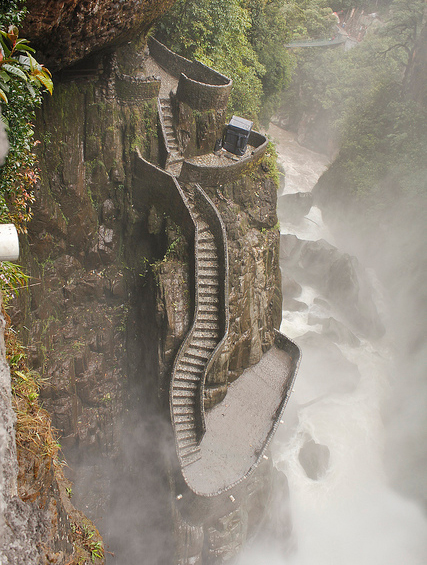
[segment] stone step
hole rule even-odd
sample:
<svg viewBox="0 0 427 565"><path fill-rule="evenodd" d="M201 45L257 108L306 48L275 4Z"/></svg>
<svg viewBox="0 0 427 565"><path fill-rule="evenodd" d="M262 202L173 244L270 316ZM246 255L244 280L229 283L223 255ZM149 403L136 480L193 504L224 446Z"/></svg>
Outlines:
<svg viewBox="0 0 427 565"><path fill-rule="evenodd" d="M182 373L182 376L177 374L177 379L184 381L189 380L193 380L200 370L200 368L193 360L184 358L185 354L180 360L177 366L176 372ZM181 362L186 364L181 366Z"/></svg>
<svg viewBox="0 0 427 565"><path fill-rule="evenodd" d="M215 245L215 240L213 235L207 230L198 234L198 241L199 245L205 244L206 243Z"/></svg>
<svg viewBox="0 0 427 565"><path fill-rule="evenodd" d="M190 415L193 419L194 417L194 405L190 405L192 406L174 406L173 410L175 415Z"/></svg>
<svg viewBox="0 0 427 565"><path fill-rule="evenodd" d="M192 391L197 390L198 386L196 382L192 380L187 380L175 379L173 387L178 390L179 389L184 391L185 390Z"/></svg>
<svg viewBox="0 0 427 565"><path fill-rule="evenodd" d="M199 281L198 283L200 287L209 287L214 288L218 290L219 284L218 277L213 279L212 275L208 275L204 273L201 274L199 274Z"/></svg>
<svg viewBox="0 0 427 565"><path fill-rule="evenodd" d="M209 356L209 355L206 351L206 347L200 347L199 343L195 344L191 343L191 344L187 349L185 353L185 357L190 361L188 362L193 362L193 364L198 364L203 368Z"/></svg>
<svg viewBox="0 0 427 565"><path fill-rule="evenodd" d="M206 358L210 355L206 352L211 352L215 348L217 344L217 340L210 338L202 337L204 338L194 336L194 333L192 339L190 347L195 347L196 351L200 350L200 356L204 354Z"/></svg>
<svg viewBox="0 0 427 565"><path fill-rule="evenodd" d="M212 305L216 305L218 310L219 304L219 300L217 295L215 296L211 295L199 294L199 306Z"/></svg>
<svg viewBox="0 0 427 565"><path fill-rule="evenodd" d="M195 433L196 431L194 420L191 421L177 422L176 423L176 427L177 433L179 433L183 434L187 432L190 433Z"/></svg>
<svg viewBox="0 0 427 565"><path fill-rule="evenodd" d="M184 458L183 456L182 458L182 467L185 467L201 459L200 449L199 449L188 455Z"/></svg>
<svg viewBox="0 0 427 565"><path fill-rule="evenodd" d="M213 239L212 241L209 240L200 240L200 238L199 237L198 246L198 250L201 251L209 251L214 252L216 256L217 254L217 247Z"/></svg>
<svg viewBox="0 0 427 565"><path fill-rule="evenodd" d="M204 362L191 356L187 356L185 352L180 360L180 364L178 370L182 372L182 377L183 378L179 377L180 380L194 380L198 376L198 372L201 371L204 364Z"/></svg>
<svg viewBox="0 0 427 565"><path fill-rule="evenodd" d="M200 261L212 264L213 264L214 261L217 265L217 256L215 252L211 250L202 250L198 249L198 253L197 253L199 264L200 266Z"/></svg>
<svg viewBox="0 0 427 565"><path fill-rule="evenodd" d="M207 319L207 320L198 316L195 327L196 330L210 330L218 332L220 331L218 316L213 319Z"/></svg>
<svg viewBox="0 0 427 565"><path fill-rule="evenodd" d="M172 405L176 407L185 407L194 408L195 402L195 395L193 394L189 397L184 396L179 396L177 397L174 393L172 400Z"/></svg>
<svg viewBox="0 0 427 565"><path fill-rule="evenodd" d="M217 323L218 321L218 309L213 308L211 309L202 309L199 307L197 319L197 321L208 323L208 322Z"/></svg>
<svg viewBox="0 0 427 565"><path fill-rule="evenodd" d="M179 377L179 380L193 380L197 374L201 369L201 362L191 356L187 356L185 351L182 356L177 367L178 370L183 372L183 377Z"/></svg>
<svg viewBox="0 0 427 565"><path fill-rule="evenodd" d="M200 448L197 443L195 445L191 445L183 448L184 449L180 449L180 451L181 457L182 457L187 459L190 455L195 453L200 452Z"/></svg>
<svg viewBox="0 0 427 565"><path fill-rule="evenodd" d="M211 319L210 316L215 316L215 319L218 319L219 311L219 309L218 304L212 303L200 303L199 301L198 314L201 320L203 316L203 318L206 319Z"/></svg>
<svg viewBox="0 0 427 565"><path fill-rule="evenodd" d="M217 341L219 336L219 331L218 329L202 328L198 329L196 328L193 333L193 336L196 338L213 340Z"/></svg>
<svg viewBox="0 0 427 565"><path fill-rule="evenodd" d="M197 448L198 446L197 437L195 433L192 438L191 437L183 439L178 438L178 442L179 448L183 450L191 448Z"/></svg>
<svg viewBox="0 0 427 565"><path fill-rule="evenodd" d="M199 279L204 278L209 278L209 277L214 279L219 280L219 270L217 266L204 264L202 265L198 264L198 275Z"/></svg>
<svg viewBox="0 0 427 565"><path fill-rule="evenodd" d="M198 220L197 224L199 233L202 232L209 231L210 234L209 226L207 223L202 220ZM199 216L200 215L196 214L197 218L199 218Z"/></svg>
<svg viewBox="0 0 427 565"><path fill-rule="evenodd" d="M175 414L174 417L174 421L177 426L189 425L194 426L194 414L190 413L186 413L188 414Z"/></svg>
<svg viewBox="0 0 427 565"><path fill-rule="evenodd" d="M218 286L204 286L199 284L199 299L201 299L201 297L214 296L218 296Z"/></svg>
<svg viewBox="0 0 427 565"><path fill-rule="evenodd" d="M194 399L195 395L195 389L191 390L184 389L181 387L176 387L174 382L173 398L189 398Z"/></svg>
<svg viewBox="0 0 427 565"><path fill-rule="evenodd" d="M183 383L195 383L197 386L200 381L201 376L204 368L204 364L202 365L191 365L183 366L183 368L180 368L175 371L175 381L177 380ZM190 372L189 368L196 368L198 372Z"/></svg>

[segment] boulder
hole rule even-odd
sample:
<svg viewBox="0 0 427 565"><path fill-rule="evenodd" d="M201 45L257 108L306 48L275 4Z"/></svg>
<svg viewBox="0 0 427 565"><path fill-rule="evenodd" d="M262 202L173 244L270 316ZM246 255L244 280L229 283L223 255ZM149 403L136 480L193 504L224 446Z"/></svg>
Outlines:
<svg viewBox="0 0 427 565"><path fill-rule="evenodd" d="M280 257L282 265L288 276L317 289L338 312L340 316L344 316L353 329L367 337L376 339L382 336L385 330L373 299L375 292L368 273L355 257L342 252L334 246L322 239L315 241L309 241L299 240L296 236L286 235L281 235L281 242Z"/></svg>
<svg viewBox="0 0 427 565"><path fill-rule="evenodd" d="M312 438L306 440L304 444L300 450L298 458L308 477L313 480L320 480L325 474L329 467L330 455L330 451L328 447L324 445L316 443Z"/></svg>
<svg viewBox="0 0 427 565"><path fill-rule="evenodd" d="M297 225L310 210L313 204L313 197L311 192L299 192L294 194L289 194L283 195L278 198L278 215L281 222L289 221Z"/></svg>
<svg viewBox="0 0 427 565"><path fill-rule="evenodd" d="M72 0L27 0L26 5L28 12L22 26L22 36L27 38L38 51L37 59L46 64L52 72L74 64L92 53L113 45L127 44L140 33L147 32L158 18L174 3L170 0L100 0L90 0L83 2Z"/></svg>

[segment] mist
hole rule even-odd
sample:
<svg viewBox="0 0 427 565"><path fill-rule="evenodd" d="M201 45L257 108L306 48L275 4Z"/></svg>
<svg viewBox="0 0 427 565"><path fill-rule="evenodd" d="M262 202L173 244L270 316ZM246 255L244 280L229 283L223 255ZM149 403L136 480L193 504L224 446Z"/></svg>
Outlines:
<svg viewBox="0 0 427 565"><path fill-rule="evenodd" d="M303 354L295 389L272 448L275 467L287 476L290 493L289 508L281 509L292 516L292 533L289 540L267 527L258 540L246 550L238 561L238 565L260 565L267 562L273 565L384 565L397 564L420 565L427 562L426 470L427 390L425 371L427 358L425 280L427 274L422 190L420 185L419 212L414 215L415 205L406 210L404 200L393 201L393 190L378 222L382 228L375 232L362 215L352 219L351 225L330 213L324 224L321 210L314 204L307 214L291 218L286 213L286 200L279 197L278 211L285 250L281 252L282 275L301 286L301 291L284 297L282 330L301 346ZM325 287L325 273L302 269L303 251L296 251L290 235L304 242L325 239L343 256L357 257L360 277L366 278L374 304L385 331L383 336L364 335ZM271 125L269 133L277 144L279 159L286 173L281 195L309 192L328 165L325 156L301 147L292 133ZM272 523L280 521L276 508ZM362 287L359 279L355 284L359 292Z"/></svg>

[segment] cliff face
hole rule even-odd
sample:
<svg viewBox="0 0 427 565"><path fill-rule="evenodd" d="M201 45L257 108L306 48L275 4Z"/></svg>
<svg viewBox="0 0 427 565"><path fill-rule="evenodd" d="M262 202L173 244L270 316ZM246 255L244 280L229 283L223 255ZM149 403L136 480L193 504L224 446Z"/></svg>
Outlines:
<svg viewBox="0 0 427 565"><path fill-rule="evenodd" d="M96 51L128 42L140 34L145 34L159 17L173 4L175 0L125 0L91 0L83 2L76 0L27 0L28 14L23 24L22 34L29 39L40 54L40 61L47 65L52 72L74 64Z"/></svg>
<svg viewBox="0 0 427 565"><path fill-rule="evenodd" d="M164 199L155 195L144 205L144 189L135 191L132 170L133 153L137 148L147 160L157 164L161 159L158 137L156 80L126 82L121 73L140 63L121 48L120 53L97 54L87 60L85 70L69 71L56 80L54 96L46 100L37 117L36 130L41 176L33 217L23 255L34 281L28 300L15 305L13 315L27 341L32 366L43 374L42 400L60 434L64 452L70 464L69 476L75 480L75 506L84 504L87 513L97 525L102 516L112 515L98 526L130 563L135 557L128 547L139 546L153 562L218 563L234 555L256 528L271 485L271 466L265 463L253 474L241 503L228 510L199 511L190 519L177 510L170 493L182 488L170 474L174 466L167 408L170 373L173 361L191 321L191 245L177 223L167 214ZM228 233L230 268L230 331L226 346L207 382L206 406L224 398L228 383L238 377L247 366L257 363L272 343L281 317L280 278L273 155L267 155L233 182L205 188L222 215ZM82 41L65 36L64 57L51 62L58 69L82 56ZM51 12L48 20L66 24L66 12ZM63 9L84 10L87 6L63 2ZM32 16L40 29L47 23L38 15L39 5ZM149 508L162 516L159 527ZM122 515L131 517L118 527ZM146 527L135 529L135 523L146 523ZM164 538L158 532L167 523ZM48 47L40 43L47 58Z"/></svg>

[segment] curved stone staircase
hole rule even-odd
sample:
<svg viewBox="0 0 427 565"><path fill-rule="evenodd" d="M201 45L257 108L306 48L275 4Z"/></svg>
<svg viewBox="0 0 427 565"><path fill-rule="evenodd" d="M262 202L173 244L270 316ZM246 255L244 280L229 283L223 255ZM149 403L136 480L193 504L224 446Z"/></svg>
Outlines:
<svg viewBox="0 0 427 565"><path fill-rule="evenodd" d="M192 327L178 353L174 365L170 393L170 406L172 422L174 427L177 452L182 468L200 459L200 442L205 431L203 396L204 383L206 374L219 351L228 331L228 302L224 292L228 286L226 241L225 230L216 208L200 187L196 186L193 194L187 193L189 205L196 223L195 246L195 279L196 283L195 302L195 313Z"/></svg>

